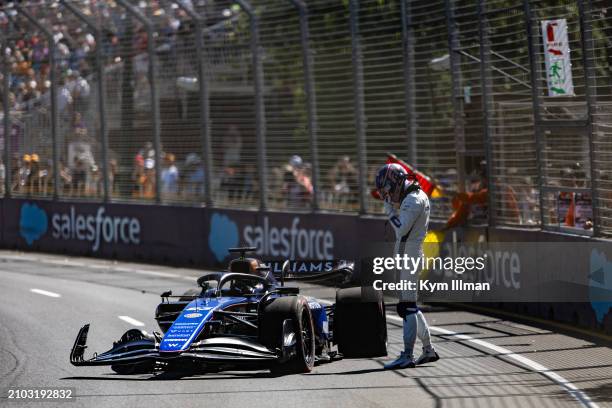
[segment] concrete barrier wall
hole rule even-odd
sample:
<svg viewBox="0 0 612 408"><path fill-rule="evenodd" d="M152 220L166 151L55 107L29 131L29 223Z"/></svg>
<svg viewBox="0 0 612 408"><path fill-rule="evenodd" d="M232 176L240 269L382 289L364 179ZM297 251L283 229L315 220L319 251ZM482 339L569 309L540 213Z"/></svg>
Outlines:
<svg viewBox="0 0 612 408"><path fill-rule="evenodd" d="M360 217L352 215L268 212L134 204L110 204L13 199L2 199L0 203L2 218L0 237L3 248L80 255L187 266L212 267L225 265L228 258L227 247L246 245L258 247L260 256L265 259L359 259L366 245L374 241L393 240L393 231L379 217ZM522 265L522 274L544 276L554 268L567 268L578 276L589 277L597 271L601 272L584 291L599 286L608 290L612 289L612 242L545 232L498 228L474 227L447 231L445 239L452 240L458 245L475 243L506 242L509 249L516 251ZM609 302L583 302L579 303L551 302L530 303L488 302L489 306L612 333L612 298ZM526 242L537 243L564 242L557 253L550 253L534 259L533 254L527 255L513 244ZM593 255L568 251L568 242L582 243L597 242L599 250Z"/></svg>

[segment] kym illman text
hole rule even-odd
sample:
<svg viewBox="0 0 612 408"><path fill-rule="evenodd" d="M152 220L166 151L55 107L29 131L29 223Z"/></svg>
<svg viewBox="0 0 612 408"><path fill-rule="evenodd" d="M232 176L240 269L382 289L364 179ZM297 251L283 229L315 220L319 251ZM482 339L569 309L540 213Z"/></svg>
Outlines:
<svg viewBox="0 0 612 408"><path fill-rule="evenodd" d="M381 280L374 280L373 285L374 289L384 291L416 291L414 290L425 291L431 293L443 291L490 291L490 283L486 282L466 282L459 279L455 279L448 282L432 282L428 280L420 280L416 281L406 280L401 280L397 282L384 282Z"/></svg>

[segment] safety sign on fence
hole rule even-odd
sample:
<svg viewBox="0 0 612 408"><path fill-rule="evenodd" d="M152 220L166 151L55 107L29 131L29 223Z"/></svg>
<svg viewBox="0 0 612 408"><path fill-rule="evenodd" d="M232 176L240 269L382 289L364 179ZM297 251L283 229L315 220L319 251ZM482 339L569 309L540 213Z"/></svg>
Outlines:
<svg viewBox="0 0 612 408"><path fill-rule="evenodd" d="M566 19L559 19L555 20L544 20L541 22L543 39L547 82L549 96L563 96L574 95L574 89L571 70L570 50L568 41L567 24Z"/></svg>

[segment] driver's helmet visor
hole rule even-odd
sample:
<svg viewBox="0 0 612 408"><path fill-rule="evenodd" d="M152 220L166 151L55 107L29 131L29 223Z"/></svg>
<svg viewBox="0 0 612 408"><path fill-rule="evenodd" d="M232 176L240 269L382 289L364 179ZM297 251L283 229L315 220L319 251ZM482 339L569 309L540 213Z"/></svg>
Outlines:
<svg viewBox="0 0 612 408"><path fill-rule="evenodd" d="M379 175L377 182L377 188L379 193L382 198L384 198L393 194L396 188L398 175L394 173L392 169L387 169L384 173Z"/></svg>
<svg viewBox="0 0 612 408"><path fill-rule="evenodd" d="M394 185L391 180L387 177L385 177L382 184L379 188L379 194L383 197L384 197L393 193L394 187Z"/></svg>

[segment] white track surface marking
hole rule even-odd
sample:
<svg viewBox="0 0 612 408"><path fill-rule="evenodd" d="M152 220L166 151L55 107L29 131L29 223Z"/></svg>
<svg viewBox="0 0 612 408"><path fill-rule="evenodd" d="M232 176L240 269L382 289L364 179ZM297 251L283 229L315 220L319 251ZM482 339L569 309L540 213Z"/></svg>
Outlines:
<svg viewBox="0 0 612 408"><path fill-rule="evenodd" d="M58 298L62 296L61 295L57 293L52 292L40 289L38 289L34 288L29 290L33 293L34 293L50 297L54 298Z"/></svg>
<svg viewBox="0 0 612 408"><path fill-rule="evenodd" d="M129 324L139 327L145 326L145 324L144 323L132 318L128 316L118 316L118 318L128 323Z"/></svg>
<svg viewBox="0 0 612 408"><path fill-rule="evenodd" d="M169 278L180 278L181 275L171 273L148 270L126 267L115 267L111 270L122 272L128 272L146 275L153 276Z"/></svg>

